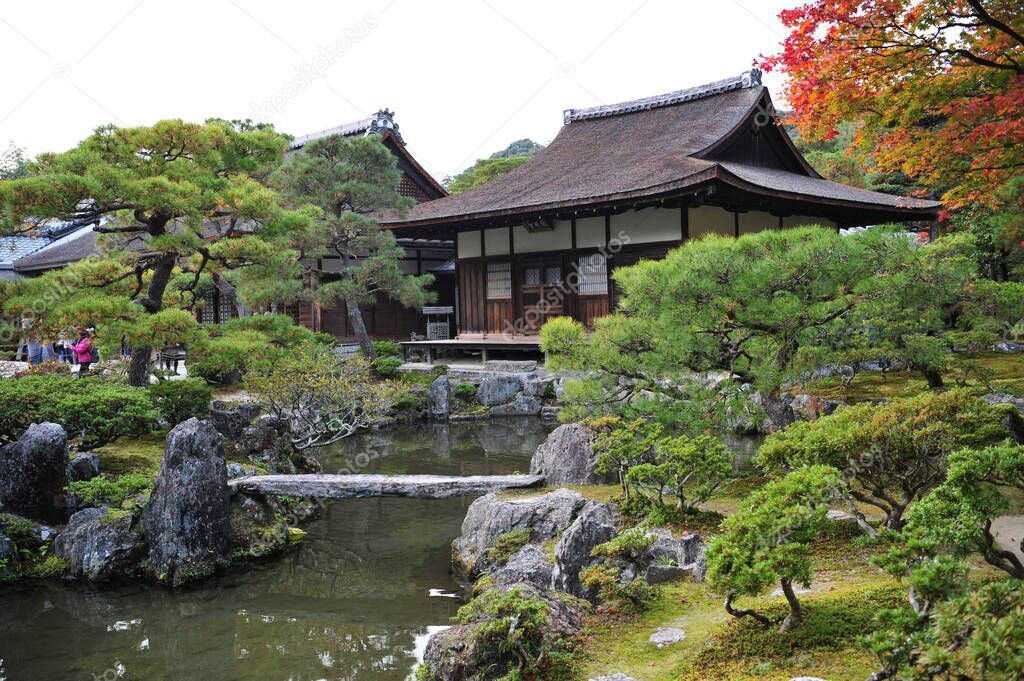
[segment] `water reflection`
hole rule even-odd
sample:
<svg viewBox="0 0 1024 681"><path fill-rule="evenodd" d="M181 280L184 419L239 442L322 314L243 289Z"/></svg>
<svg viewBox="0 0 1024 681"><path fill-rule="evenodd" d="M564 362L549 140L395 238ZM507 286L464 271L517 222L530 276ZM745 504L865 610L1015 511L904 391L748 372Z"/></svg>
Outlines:
<svg viewBox="0 0 1024 681"><path fill-rule="evenodd" d="M406 678L433 628L445 625L458 606L459 586L449 573L451 540L457 535L470 499L363 499L327 503L321 518L307 526L308 539L286 557L222 576L195 588L175 592L138 585L101 589L39 585L0 589L0 678L9 681L146 680L299 681ZM389 434L373 433L349 440L322 455L327 470L351 464L355 457L372 449L383 454L361 466L361 472L472 474L498 474L527 469L532 452L549 430L534 419L487 424L402 427Z"/></svg>

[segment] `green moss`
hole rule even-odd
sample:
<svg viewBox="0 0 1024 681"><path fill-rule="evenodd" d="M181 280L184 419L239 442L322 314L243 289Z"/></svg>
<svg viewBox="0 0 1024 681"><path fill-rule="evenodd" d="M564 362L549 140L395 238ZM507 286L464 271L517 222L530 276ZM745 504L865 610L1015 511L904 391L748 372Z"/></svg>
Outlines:
<svg viewBox="0 0 1024 681"><path fill-rule="evenodd" d="M154 480L159 470L166 443L166 433L149 433L136 437L123 437L114 442L95 449L100 459L100 470L104 475L113 477L130 473L146 475Z"/></svg>
<svg viewBox="0 0 1024 681"><path fill-rule="evenodd" d="M526 545L530 539L530 530L525 528L520 528L503 534L496 537L492 545L487 552L488 559L493 563L499 564L507 562L509 558Z"/></svg>

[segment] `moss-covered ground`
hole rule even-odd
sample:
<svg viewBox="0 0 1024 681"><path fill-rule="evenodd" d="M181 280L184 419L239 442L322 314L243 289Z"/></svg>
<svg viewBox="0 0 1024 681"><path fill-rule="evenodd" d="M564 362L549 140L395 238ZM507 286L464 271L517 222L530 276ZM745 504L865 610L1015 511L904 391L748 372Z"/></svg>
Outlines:
<svg viewBox="0 0 1024 681"><path fill-rule="evenodd" d="M950 386L965 386L980 394L996 390L1024 396L1024 354L1015 354L989 352L957 355L950 369L944 373L944 379ZM799 389L825 398L842 399L852 402L867 400L909 396L929 390L927 384L919 372L906 371L892 372L876 372L860 371L845 388L840 377L825 378L810 382Z"/></svg>

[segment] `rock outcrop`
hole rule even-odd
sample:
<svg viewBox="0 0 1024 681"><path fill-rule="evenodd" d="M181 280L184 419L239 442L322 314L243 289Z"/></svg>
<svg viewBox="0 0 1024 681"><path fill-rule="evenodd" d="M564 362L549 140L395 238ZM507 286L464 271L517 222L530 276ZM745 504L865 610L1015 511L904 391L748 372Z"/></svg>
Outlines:
<svg viewBox="0 0 1024 681"><path fill-rule="evenodd" d="M61 426L51 423L31 424L17 441L0 448L0 510L43 522L61 524L65 520L66 508L64 498L64 489L67 483L68 450L66 433Z"/></svg>
<svg viewBox="0 0 1024 681"><path fill-rule="evenodd" d="M518 375L504 374L495 374L484 377L477 389L477 399L483 406L493 406L507 403L521 390L522 384L521 379Z"/></svg>
<svg viewBox="0 0 1024 681"><path fill-rule="evenodd" d="M551 587L554 566L549 557L541 547L535 544L528 544L517 552L503 565L490 571L488 575L494 584L508 585L518 583L528 583L540 589L547 589Z"/></svg>
<svg viewBox="0 0 1024 681"><path fill-rule="evenodd" d="M260 413L260 407L252 403L234 403L215 400L210 403L209 410L209 419L216 430L229 440L236 440L241 436L242 432Z"/></svg>
<svg viewBox="0 0 1024 681"><path fill-rule="evenodd" d="M580 597L589 597L593 595L586 592L580 581L579 573L592 562L591 555L593 548L614 538L617 531L617 516L611 504L590 500L585 503L570 527L564 532L555 549L554 558L555 563L551 583L554 589Z"/></svg>
<svg viewBox="0 0 1024 681"><path fill-rule="evenodd" d="M427 391L428 416L434 420L443 420L447 419L451 409L452 386L448 375L440 375L428 386Z"/></svg>
<svg viewBox="0 0 1024 681"><path fill-rule="evenodd" d="M487 551L499 536L518 529L529 529L531 542L540 542L554 538L571 525L586 502L585 498L576 491L561 489L547 493L519 496L504 496L492 493L477 499L471 505L463 522L461 535L453 542L453 559L470 575L478 574L489 566Z"/></svg>
<svg viewBox="0 0 1024 681"><path fill-rule="evenodd" d="M593 449L593 437L591 431L579 423L573 423L560 426L550 433L546 441L538 447L531 461L530 468L531 474L543 475L547 485L577 485L600 484L608 481L604 477L595 472L596 462L596 455Z"/></svg>
<svg viewBox="0 0 1024 681"><path fill-rule="evenodd" d="M67 477L69 482L90 480L96 477L100 474L100 464L98 455L91 452L81 452L72 457L67 466Z"/></svg>
<svg viewBox="0 0 1024 681"><path fill-rule="evenodd" d="M493 616L480 609L472 621L460 624L433 635L428 642L424 656L424 662L432 678L446 680L457 680L496 678L494 671L517 667L519 662L512 651L502 650L483 633L487 624L493 621ZM582 610L571 603L571 599L561 598L549 591L539 589L527 582L496 586L477 598L487 598L515 591L520 598L541 601L547 606L544 610L545 622L542 628L540 646L546 649L557 647L562 640L579 632L583 623Z"/></svg>
<svg viewBox="0 0 1024 681"><path fill-rule="evenodd" d="M131 513L124 511L112 511L106 508L87 508L73 515L64 531L59 534L55 542L55 554L68 562L70 578L91 581L103 581L125 576L134 570L139 561L145 557L146 549L143 538Z"/></svg>
<svg viewBox="0 0 1024 681"><path fill-rule="evenodd" d="M535 416L539 414L542 408L542 402L539 397L531 396L521 392L515 394L514 398L509 402L491 407L490 416Z"/></svg>
<svg viewBox="0 0 1024 681"><path fill-rule="evenodd" d="M145 536L149 543L149 570L158 580L177 585L208 575L228 554L231 544L231 527L229 517L229 494L222 437L211 422L191 418L175 427L168 435L165 455L148 505L143 512L142 522Z"/></svg>
<svg viewBox="0 0 1024 681"><path fill-rule="evenodd" d="M292 460L293 449L288 439L285 425L274 415L261 415L253 423L243 428L235 443L234 451L235 457L242 457L261 465L276 473L294 473L296 468Z"/></svg>

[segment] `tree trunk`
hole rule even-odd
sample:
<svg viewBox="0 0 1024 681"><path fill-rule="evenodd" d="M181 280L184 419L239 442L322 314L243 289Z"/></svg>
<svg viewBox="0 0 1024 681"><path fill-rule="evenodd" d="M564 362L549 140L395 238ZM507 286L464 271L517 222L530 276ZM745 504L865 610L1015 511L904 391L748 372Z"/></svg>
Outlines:
<svg viewBox="0 0 1024 681"><path fill-rule="evenodd" d="M128 385L138 387L144 387L148 385L151 365L150 365L152 350L151 346L139 346L131 348L131 358L128 371Z"/></svg>
<svg viewBox="0 0 1024 681"><path fill-rule="evenodd" d="M783 578L781 582L783 593L790 607L790 611L779 627L780 632L785 632L794 629L802 623L802 614L800 604L793 590L791 580L787 578Z"/></svg>
<svg viewBox="0 0 1024 681"><path fill-rule="evenodd" d="M172 252L162 254L157 261L145 296L136 301L143 307L147 314L155 314L162 309L164 293L177 260L177 254ZM145 387L149 383L152 348L147 346L132 347L132 357L128 374L128 384L137 387Z"/></svg>
<svg viewBox="0 0 1024 681"><path fill-rule="evenodd" d="M376 358L370 337L366 329L358 303L354 298L350 296L345 301L348 318L363 354L371 361Z"/></svg>
<svg viewBox="0 0 1024 681"><path fill-rule="evenodd" d="M923 374L928 383L929 388L933 390L943 389L944 383L940 372L929 369L927 370L923 370Z"/></svg>

